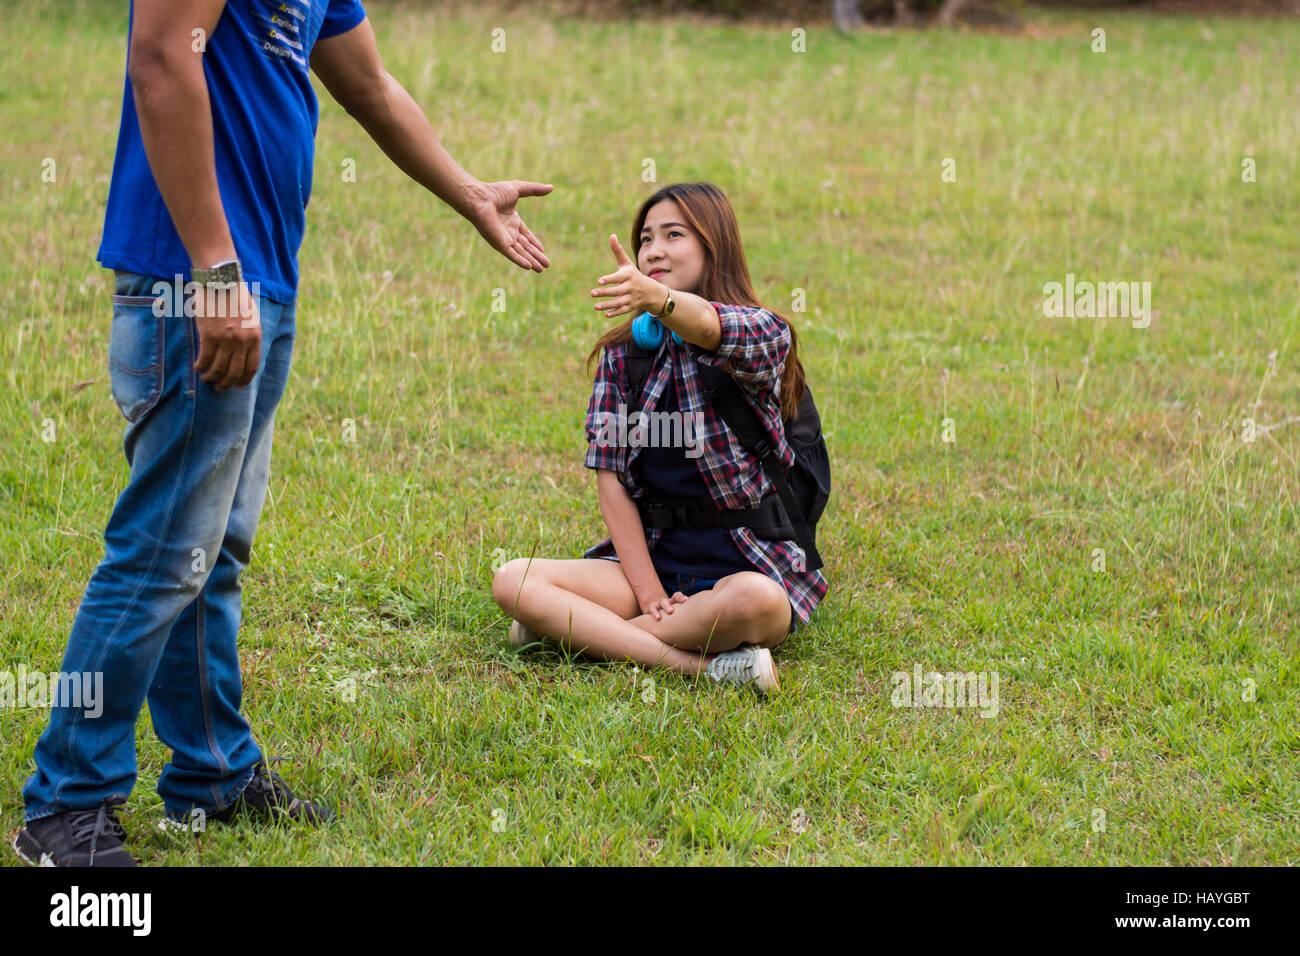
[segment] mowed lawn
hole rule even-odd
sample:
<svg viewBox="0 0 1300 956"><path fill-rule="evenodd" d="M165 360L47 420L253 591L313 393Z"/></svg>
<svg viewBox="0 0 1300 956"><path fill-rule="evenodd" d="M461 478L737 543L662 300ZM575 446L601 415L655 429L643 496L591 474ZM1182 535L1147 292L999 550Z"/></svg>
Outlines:
<svg viewBox="0 0 1300 956"><path fill-rule="evenodd" d="M809 23L804 53L791 51L795 24L601 23L472 5L434 10L367 3L389 70L411 90L454 155L477 176L555 182L555 194L523 208L555 264L541 277L513 268L450 211L393 168L338 106L323 100L300 293L294 376L279 413L271 489L245 587L245 707L263 747L295 786L341 807L342 821L324 833L240 826L187 838L160 833L154 783L168 756L144 717L137 732L141 777L123 816L136 855L149 864L782 863L959 864L1292 864L1300 857L1297 704L1299 383L1296 240L1300 22L1031 11L1025 33L872 31L848 39ZM710 683L511 648L488 582L505 557L574 558L604 534L581 430L591 385L583 360L605 325L586 293L612 266L607 235L627 236L638 202L664 182L714 181L736 206L758 295L793 321L824 421L836 486L819 534L832 591L809 626L777 653L783 689L768 700ZM8 42L0 50L0 362L0 670L54 670L126 470L107 375L110 276L95 261L123 91L125 3L4 3ZM1153 319L1045 317L1043 286L1076 280L1151 282ZM893 707L894 672L996 673L999 710ZM19 794L46 714L32 708L0 711L0 822L7 841L23 818ZM1092 28L1105 27L1107 52L1092 52Z"/></svg>

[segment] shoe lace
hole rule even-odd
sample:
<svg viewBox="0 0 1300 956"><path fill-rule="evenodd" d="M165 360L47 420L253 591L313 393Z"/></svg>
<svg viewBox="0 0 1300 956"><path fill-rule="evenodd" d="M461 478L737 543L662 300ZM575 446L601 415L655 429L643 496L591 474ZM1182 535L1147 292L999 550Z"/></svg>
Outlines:
<svg viewBox="0 0 1300 956"><path fill-rule="evenodd" d="M290 807L298 802L288 785L278 774L270 769L269 763L284 761L284 757L272 757L261 762L255 767L254 776L247 789L266 795L270 805Z"/></svg>
<svg viewBox="0 0 1300 956"><path fill-rule="evenodd" d="M125 831L116 815L116 805L104 800L96 810L86 810L71 815L68 819L69 830L74 846L89 841L89 858L93 862L99 838L106 836L116 837L119 841L125 838Z"/></svg>
<svg viewBox="0 0 1300 956"><path fill-rule="evenodd" d="M713 660L713 670L720 678L735 679L741 679L748 676L751 666L751 654L737 654L729 652L720 655Z"/></svg>

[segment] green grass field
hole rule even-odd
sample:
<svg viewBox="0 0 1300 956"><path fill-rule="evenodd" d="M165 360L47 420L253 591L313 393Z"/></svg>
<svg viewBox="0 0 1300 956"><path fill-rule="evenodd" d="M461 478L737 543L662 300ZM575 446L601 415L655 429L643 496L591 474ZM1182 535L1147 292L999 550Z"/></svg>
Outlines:
<svg viewBox="0 0 1300 956"><path fill-rule="evenodd" d="M403 177L334 103L324 100L302 269L294 375L279 414L271 489L245 587L245 708L263 747L293 784L340 806L344 820L326 832L214 828L198 839L160 833L154 783L168 756L143 718L137 736L142 777L123 815L133 851L147 864L780 863L957 864L1286 864L1300 861L1297 701L1300 397L1296 244L1300 22L1031 11L1024 34L885 31L844 38L810 24L805 53L791 52L791 26L654 21L631 25L470 6L452 12L369 2L387 68L411 90L454 155L480 178L553 181L556 192L523 208L555 264L541 277L513 268L439 201ZM826 427L837 486L819 534L832 591L809 626L777 653L783 691L769 700L674 676L510 648L488 584L502 556L576 557L605 533L584 459L585 355L605 325L586 293L612 263L604 238L629 231L637 203L664 182L714 181L736 206L758 295L794 321ZM0 48L0 311L0 669L55 669L126 468L106 371L111 276L94 262L118 126L125 47L125 3L4 3L9 43ZM1070 274L1088 281L1151 281L1154 320L1044 318L1043 285ZM915 668L998 673L1000 712L891 707L891 673ZM0 710L0 820L7 842L23 819L20 793L46 713ZM1107 53L1090 50L1095 26L1107 29ZM507 52L490 50L495 27L506 29Z"/></svg>

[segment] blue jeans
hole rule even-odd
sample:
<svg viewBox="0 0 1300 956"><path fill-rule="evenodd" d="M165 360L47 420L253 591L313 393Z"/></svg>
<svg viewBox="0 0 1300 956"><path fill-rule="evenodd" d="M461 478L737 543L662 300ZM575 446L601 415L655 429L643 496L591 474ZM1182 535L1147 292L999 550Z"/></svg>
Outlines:
<svg viewBox="0 0 1300 956"><path fill-rule="evenodd" d="M191 809L222 810L247 786L262 755L241 712L242 685L236 639L241 617L241 572L250 560L252 540L267 491L274 416L288 377L295 330L295 308L257 296L262 332L260 368L250 385L218 392L193 370L199 340L192 317L154 314L155 284L169 279L117 272L109 350L112 397L126 420L124 447L131 474L105 529L105 556L90 578L71 630L62 664L63 673L102 673L103 712L95 718L81 708L55 705L35 751L36 770L23 789L27 820L125 798L136 781L135 727L146 695L155 732L173 753L156 786L168 813L187 814Z"/></svg>

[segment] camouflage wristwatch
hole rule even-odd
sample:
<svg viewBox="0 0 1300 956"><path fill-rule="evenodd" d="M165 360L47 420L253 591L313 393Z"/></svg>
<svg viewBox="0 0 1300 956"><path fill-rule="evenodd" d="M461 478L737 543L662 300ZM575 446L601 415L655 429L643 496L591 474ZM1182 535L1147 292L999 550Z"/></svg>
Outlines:
<svg viewBox="0 0 1300 956"><path fill-rule="evenodd" d="M238 258L230 258L217 263L209 269L191 268L192 281L207 286L217 285L225 287L242 282L242 272Z"/></svg>

